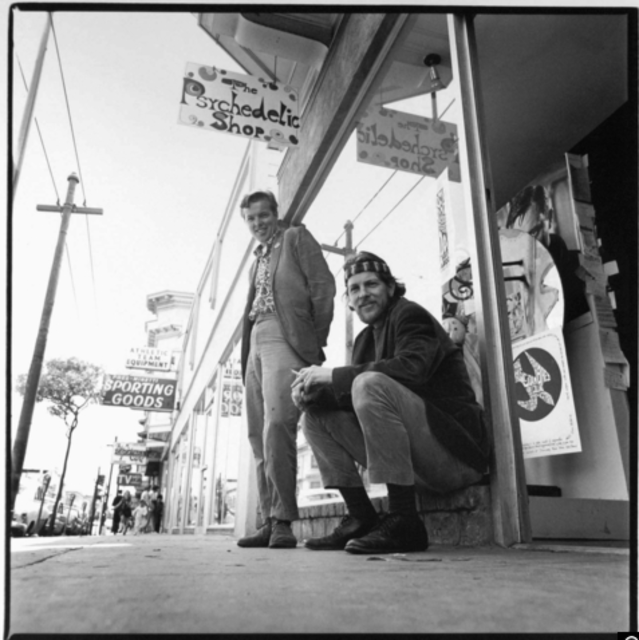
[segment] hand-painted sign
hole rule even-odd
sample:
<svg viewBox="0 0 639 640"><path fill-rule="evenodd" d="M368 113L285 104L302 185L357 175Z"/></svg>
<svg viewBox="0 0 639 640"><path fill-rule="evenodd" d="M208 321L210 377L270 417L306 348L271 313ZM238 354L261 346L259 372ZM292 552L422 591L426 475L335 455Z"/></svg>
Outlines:
<svg viewBox="0 0 639 640"><path fill-rule="evenodd" d="M172 360L172 350L145 347L137 348L134 347L130 349L125 365L127 368L138 369L153 370L170 371Z"/></svg>
<svg viewBox="0 0 639 640"><path fill-rule="evenodd" d="M561 328L556 328L513 343L514 368L516 403L520 423L524 458L557 455L582 451L564 343Z"/></svg>
<svg viewBox="0 0 639 640"><path fill-rule="evenodd" d="M114 447L112 462L120 464L120 473L124 472L125 465L142 464L152 460L161 460L162 449L148 449L144 442L140 443L116 443Z"/></svg>
<svg viewBox="0 0 639 640"><path fill-rule="evenodd" d="M141 488L143 483L142 474L119 474L117 480L117 485L131 486L135 488Z"/></svg>
<svg viewBox="0 0 639 640"><path fill-rule="evenodd" d="M287 85L281 85L264 77L256 78L194 63L187 63L183 83L179 117L180 123L286 146L296 146L299 142L300 120L298 116L298 99L296 91Z"/></svg>
<svg viewBox="0 0 639 640"><path fill-rule="evenodd" d="M173 411L175 399L175 380L146 377L110 374L106 376L105 385L105 391L102 401L102 405L119 406L150 411Z"/></svg>
<svg viewBox="0 0 639 640"><path fill-rule="evenodd" d="M460 169L458 155L457 128L454 124L380 107L374 107L365 112L357 125L357 157L358 161L437 178L445 168L449 167L449 180L460 182Z"/></svg>

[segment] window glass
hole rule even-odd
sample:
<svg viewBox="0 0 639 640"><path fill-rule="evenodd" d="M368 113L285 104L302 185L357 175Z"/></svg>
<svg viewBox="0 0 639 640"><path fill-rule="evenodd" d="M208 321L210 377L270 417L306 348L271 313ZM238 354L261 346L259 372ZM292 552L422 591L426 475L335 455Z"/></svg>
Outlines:
<svg viewBox="0 0 639 640"><path fill-rule="evenodd" d="M186 526L196 526L198 515L201 505L200 498L202 481L203 453L205 433L205 416L200 412L196 411L193 415L193 447L192 460L190 472L189 495L189 500Z"/></svg>
<svg viewBox="0 0 639 640"><path fill-rule="evenodd" d="M243 398L243 388L240 363L240 345L238 344L222 368L219 394L220 402L215 433L214 454L211 477L212 485L211 501L212 507L209 517L209 525L232 525L235 520L236 493L238 476L240 439L245 432L242 428Z"/></svg>
<svg viewBox="0 0 639 640"><path fill-rule="evenodd" d="M394 276L406 285L406 297L424 306L440 321L465 352L467 365L478 399L482 401L480 371L472 295L466 305L461 298L469 292L454 278L464 275L470 256L467 215L460 177L458 130L462 115L457 86L453 78L446 14L413 14L410 24L391 53L389 62L373 89L353 131L303 222L321 243L345 248L345 223L352 221L352 248L376 253L387 262ZM343 256L326 251L325 255L337 282L338 296L327 352L327 367L345 364L347 311L344 298ZM372 494L385 493L385 487L370 486L366 472L361 469L365 483ZM353 315L354 338L365 326ZM454 295L445 300L444 292L449 290L451 281L455 282Z"/></svg>

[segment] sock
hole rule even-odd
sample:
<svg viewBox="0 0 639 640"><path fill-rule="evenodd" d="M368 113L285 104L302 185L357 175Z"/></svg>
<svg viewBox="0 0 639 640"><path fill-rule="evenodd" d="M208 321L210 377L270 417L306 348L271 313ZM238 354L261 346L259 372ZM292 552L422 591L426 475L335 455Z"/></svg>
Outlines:
<svg viewBox="0 0 639 640"><path fill-rule="evenodd" d="M338 487L339 490L343 497L350 515L358 520L373 520L377 518L377 514L373 505L364 487L360 486L358 487Z"/></svg>
<svg viewBox="0 0 639 640"><path fill-rule="evenodd" d="M398 513L406 515L417 515L417 510L415 500L415 485L407 485L387 484L389 504L389 513Z"/></svg>

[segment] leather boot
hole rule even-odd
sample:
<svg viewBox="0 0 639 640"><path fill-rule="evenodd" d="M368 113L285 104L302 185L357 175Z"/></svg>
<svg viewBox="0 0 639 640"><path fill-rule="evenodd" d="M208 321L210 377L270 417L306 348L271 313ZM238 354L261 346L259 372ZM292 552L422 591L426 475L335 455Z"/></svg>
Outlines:
<svg viewBox="0 0 639 640"><path fill-rule="evenodd" d="M270 517L261 528L256 533L244 537L237 541L237 545L241 547L268 547L272 530L272 525Z"/></svg>

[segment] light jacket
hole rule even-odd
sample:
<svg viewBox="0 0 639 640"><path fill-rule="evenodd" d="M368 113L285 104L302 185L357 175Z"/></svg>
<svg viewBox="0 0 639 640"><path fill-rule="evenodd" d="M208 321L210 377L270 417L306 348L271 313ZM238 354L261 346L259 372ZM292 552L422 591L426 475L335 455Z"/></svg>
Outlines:
<svg viewBox="0 0 639 640"><path fill-rule="evenodd" d="M334 279L323 256L321 247L309 231L302 225L285 228L280 224L284 234L273 244L270 260L270 280L274 298L276 313L286 340L299 356L309 364L321 364L325 359L323 349L326 345L333 314L336 289ZM250 346L250 335L253 324L249 317L256 291L255 282L257 259L253 264L249 274L250 284L246 307L244 312L241 355L242 375L244 381Z"/></svg>

